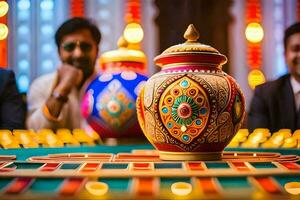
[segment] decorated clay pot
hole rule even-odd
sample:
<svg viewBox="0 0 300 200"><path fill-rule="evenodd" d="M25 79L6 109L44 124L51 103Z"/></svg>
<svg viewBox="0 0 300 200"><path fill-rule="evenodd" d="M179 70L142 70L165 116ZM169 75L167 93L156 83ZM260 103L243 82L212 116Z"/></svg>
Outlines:
<svg viewBox="0 0 300 200"><path fill-rule="evenodd" d="M137 102L137 112L140 125L146 137L159 152L161 159L168 160L216 160L221 158L223 150L237 132L241 125L245 114L245 100L241 90L233 78L222 71L222 65L227 62L227 58L212 47L198 42L199 34L192 24L190 25L184 35L187 40L185 43L173 46L167 49L161 54L154 59L156 65L162 66L162 70L151 77L147 82L139 95Z"/></svg>
<svg viewBox="0 0 300 200"><path fill-rule="evenodd" d="M146 56L142 51L127 48L127 43L123 38L118 41L119 49L107 52L102 55L99 62L101 70L99 75L88 85L83 98L81 110L88 123L96 132L100 134L101 138L126 138L131 137L144 136L139 126L136 114L136 98L147 79L144 73L146 70Z"/></svg>

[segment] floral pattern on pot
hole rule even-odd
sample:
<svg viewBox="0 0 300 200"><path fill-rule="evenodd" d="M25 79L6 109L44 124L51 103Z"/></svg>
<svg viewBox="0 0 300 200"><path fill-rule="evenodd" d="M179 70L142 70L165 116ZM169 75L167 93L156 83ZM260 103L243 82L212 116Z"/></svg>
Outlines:
<svg viewBox="0 0 300 200"><path fill-rule="evenodd" d="M210 111L209 107L210 108L207 96L204 89L195 81L188 77L189 76L185 76L169 84L162 84L167 86L166 87L160 98L162 99L159 103L159 111L162 122L165 126L168 132L170 132L171 136L177 139L186 144L189 144L196 137L201 133L207 123ZM163 87L161 87L157 90L163 91Z"/></svg>

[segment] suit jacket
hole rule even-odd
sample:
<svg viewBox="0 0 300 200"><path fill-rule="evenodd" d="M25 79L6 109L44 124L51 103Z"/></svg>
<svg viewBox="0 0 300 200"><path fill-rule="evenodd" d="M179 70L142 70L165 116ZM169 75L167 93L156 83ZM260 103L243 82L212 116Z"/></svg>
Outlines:
<svg viewBox="0 0 300 200"><path fill-rule="evenodd" d="M16 82L15 77L13 71L10 70L0 69L0 129L19 129L24 128L25 120L25 109L24 102L16 86Z"/></svg>
<svg viewBox="0 0 300 200"><path fill-rule="evenodd" d="M274 81L268 82L263 84L256 87L253 98L250 105L250 109L248 115L248 128L251 132L256 128L268 128L272 133L280 129L284 128L288 128L293 131L298 128L296 124L297 119L297 115L295 105L295 101L292 87L290 81L290 74L287 74Z"/></svg>

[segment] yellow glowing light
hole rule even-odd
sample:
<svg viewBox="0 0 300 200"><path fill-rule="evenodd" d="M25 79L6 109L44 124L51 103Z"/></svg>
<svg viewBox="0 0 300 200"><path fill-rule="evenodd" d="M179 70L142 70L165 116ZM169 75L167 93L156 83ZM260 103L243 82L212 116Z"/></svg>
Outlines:
<svg viewBox="0 0 300 200"><path fill-rule="evenodd" d="M88 181L85 185L86 190L90 193L97 196L101 196L106 194L107 193L109 188L107 184L103 182L92 181Z"/></svg>
<svg viewBox="0 0 300 200"><path fill-rule="evenodd" d="M292 136L293 137L300 140L300 130L299 129L295 131ZM299 140L299 142L300 142L300 141Z"/></svg>
<svg viewBox="0 0 300 200"><path fill-rule="evenodd" d="M253 43L256 43L261 42L262 38L263 40L264 32L262 26L258 23L249 23L246 28L245 32L246 38L247 40Z"/></svg>
<svg viewBox="0 0 300 200"><path fill-rule="evenodd" d="M125 39L130 43L138 43L142 41L144 34L143 30L140 24L136 23L131 23L126 26L124 31L123 34Z"/></svg>
<svg viewBox="0 0 300 200"><path fill-rule="evenodd" d="M190 194L192 190L192 185L190 183L182 182L176 182L171 185L171 189L172 193L176 195L183 196Z"/></svg>
<svg viewBox="0 0 300 200"><path fill-rule="evenodd" d="M284 145L283 143L282 148L296 148L297 146L297 142L298 142L296 138L292 137L288 137L290 138L286 138L284 141Z"/></svg>
<svg viewBox="0 0 300 200"><path fill-rule="evenodd" d="M288 182L290 183L286 183L284 186L285 190L289 193L295 195L299 195L300 193L300 182Z"/></svg>
<svg viewBox="0 0 300 200"><path fill-rule="evenodd" d="M9 6L7 2L5 1L0 1L0 17L2 17L7 14L8 10L9 10Z"/></svg>
<svg viewBox="0 0 300 200"><path fill-rule="evenodd" d="M261 84L265 82L265 77L262 71L258 70L253 70L249 72L248 77L248 83L252 90L253 89L256 87L256 86Z"/></svg>
<svg viewBox="0 0 300 200"><path fill-rule="evenodd" d="M5 24L1 23L0 24L0 40L2 40L6 39L6 38L8 34L8 28Z"/></svg>

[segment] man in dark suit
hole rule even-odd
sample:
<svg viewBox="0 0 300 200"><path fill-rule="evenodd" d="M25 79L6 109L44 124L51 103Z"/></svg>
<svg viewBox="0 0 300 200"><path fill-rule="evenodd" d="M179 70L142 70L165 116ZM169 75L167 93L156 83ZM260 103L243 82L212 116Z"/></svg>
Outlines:
<svg viewBox="0 0 300 200"><path fill-rule="evenodd" d="M300 128L300 112L297 111L300 110L300 21L287 28L284 35L284 47L285 51L284 53L286 62L289 69L289 74L283 76L276 80L257 86L255 90L248 115L248 127L251 132L256 128L268 128L272 133L280 129L285 128L291 129L293 131Z"/></svg>
<svg viewBox="0 0 300 200"><path fill-rule="evenodd" d="M19 129L24 128L25 120L25 109L24 102L22 99L22 97L18 91L16 85L15 75L14 75L13 71L9 70L1 69L0 67L0 129Z"/></svg>

